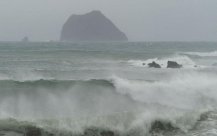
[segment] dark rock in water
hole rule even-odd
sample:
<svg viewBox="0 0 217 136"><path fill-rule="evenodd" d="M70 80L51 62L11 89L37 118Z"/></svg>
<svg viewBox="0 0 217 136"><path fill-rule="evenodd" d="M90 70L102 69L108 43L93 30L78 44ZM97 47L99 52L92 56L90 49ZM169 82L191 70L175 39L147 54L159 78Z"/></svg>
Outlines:
<svg viewBox="0 0 217 136"><path fill-rule="evenodd" d="M86 129L83 136L93 136L98 135L98 133L96 129Z"/></svg>
<svg viewBox="0 0 217 136"><path fill-rule="evenodd" d="M176 131L179 129L175 127L169 122L156 121L154 122L153 122L150 129L150 133L166 132L169 132Z"/></svg>
<svg viewBox="0 0 217 136"><path fill-rule="evenodd" d="M82 136L117 136L119 135L115 134L115 132L108 130L96 128L88 128L88 130L87 128Z"/></svg>
<svg viewBox="0 0 217 136"><path fill-rule="evenodd" d="M154 61L153 62L148 64L149 67L154 68L161 68L161 66Z"/></svg>
<svg viewBox="0 0 217 136"><path fill-rule="evenodd" d="M39 128L33 127L30 127L26 128L25 132L26 130L25 136L42 136L41 130Z"/></svg>
<svg viewBox="0 0 217 136"><path fill-rule="evenodd" d="M114 136L115 135L114 132L110 131L104 131L99 134L102 136Z"/></svg>
<svg viewBox="0 0 217 136"><path fill-rule="evenodd" d="M31 126L26 126L24 129L24 136L53 136L56 134L53 134L42 129L37 127Z"/></svg>
<svg viewBox="0 0 217 136"><path fill-rule="evenodd" d="M92 12L82 15L72 15L67 21L64 25L62 29L61 36L60 40L63 41L127 41L128 39L126 35L122 32L107 18L99 11L92 11Z"/></svg>
<svg viewBox="0 0 217 136"><path fill-rule="evenodd" d="M206 112L200 115L200 119L199 117L198 121L206 121L209 117L210 113L213 113L210 111L208 112Z"/></svg>
<svg viewBox="0 0 217 136"><path fill-rule="evenodd" d="M168 61L167 66L167 68L182 68L182 65L181 65L174 61Z"/></svg>

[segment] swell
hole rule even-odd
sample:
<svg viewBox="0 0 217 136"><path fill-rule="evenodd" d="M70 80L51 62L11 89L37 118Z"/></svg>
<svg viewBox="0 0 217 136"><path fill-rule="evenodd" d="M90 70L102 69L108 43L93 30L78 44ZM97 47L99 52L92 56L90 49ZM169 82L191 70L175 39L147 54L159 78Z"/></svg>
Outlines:
<svg viewBox="0 0 217 136"><path fill-rule="evenodd" d="M23 101L24 98L31 102L31 98L42 100L46 103L49 103L50 107L53 104L48 101L53 98L55 103L61 100L65 102L70 106L71 103L80 106L82 103L85 108L87 105L92 106L98 105L103 106L106 101L108 107L110 102L114 103L117 102L123 106L124 105L123 101L129 101L125 104L137 103L137 105L147 105L156 104L164 106L172 107L178 109L182 109L195 110L200 109L215 108L217 103L216 98L217 100L216 88L217 78L215 74L211 74L199 72L189 72L185 73L178 73L171 77L170 78L157 81L135 80L130 80L122 78L116 77L109 79L76 80L44 80L28 81L0 80L0 92L1 96L0 102L4 101L7 106L7 98L15 98L14 102L17 101ZM117 99L112 102L113 98ZM97 102L103 103L101 105ZM117 105L117 107L121 105Z"/></svg>
<svg viewBox="0 0 217 136"><path fill-rule="evenodd" d="M77 85L81 84L79 85L99 85L107 87L114 87L112 80L100 79L81 80L49 80L42 79L38 80L29 80L25 81L9 80L0 80L0 83L1 87L8 86L8 85L13 86L26 86L35 87L39 86L50 87L55 87L53 88L60 86L65 87L69 87L77 84Z"/></svg>

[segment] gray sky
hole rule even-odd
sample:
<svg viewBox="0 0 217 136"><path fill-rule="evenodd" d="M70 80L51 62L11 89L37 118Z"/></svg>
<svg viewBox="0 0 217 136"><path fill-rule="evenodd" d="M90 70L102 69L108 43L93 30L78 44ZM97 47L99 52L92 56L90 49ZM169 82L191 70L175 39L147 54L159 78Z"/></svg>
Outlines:
<svg viewBox="0 0 217 136"><path fill-rule="evenodd" d="M19 40L28 35L31 40L58 40L62 26L68 17L72 14L82 14L94 10L100 10L118 26L122 31L126 33L130 40L137 41L172 41L176 40L181 41L217 41L217 0L0 0L0 40Z"/></svg>

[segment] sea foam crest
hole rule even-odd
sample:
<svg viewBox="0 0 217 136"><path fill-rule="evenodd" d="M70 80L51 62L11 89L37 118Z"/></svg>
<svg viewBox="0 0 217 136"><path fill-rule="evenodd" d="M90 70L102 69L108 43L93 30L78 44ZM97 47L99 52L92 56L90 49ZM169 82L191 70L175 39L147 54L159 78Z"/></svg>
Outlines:
<svg viewBox="0 0 217 136"><path fill-rule="evenodd" d="M178 73L166 80L162 80L153 82L143 81L137 81L124 79L116 77L113 81L117 91L122 94L128 95L135 100L141 102L149 104L158 104L162 105L176 108L181 109L188 109L192 110L214 107L217 102L217 94L216 90L217 86L217 76L215 75L208 74L196 72L187 72L185 73Z"/></svg>

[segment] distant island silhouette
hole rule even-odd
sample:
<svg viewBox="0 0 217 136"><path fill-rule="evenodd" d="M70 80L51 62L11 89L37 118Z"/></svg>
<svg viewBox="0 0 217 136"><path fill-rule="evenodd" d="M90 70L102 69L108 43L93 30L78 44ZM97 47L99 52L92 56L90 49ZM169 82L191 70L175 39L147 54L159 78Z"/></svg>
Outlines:
<svg viewBox="0 0 217 136"><path fill-rule="evenodd" d="M128 39L126 35L121 31L119 29L116 25L106 17L99 11L95 10L83 15L71 15L64 25L62 29L60 40L63 41L127 41Z"/></svg>
<svg viewBox="0 0 217 136"><path fill-rule="evenodd" d="M25 42L29 42L29 38L30 37L26 36L20 41Z"/></svg>

